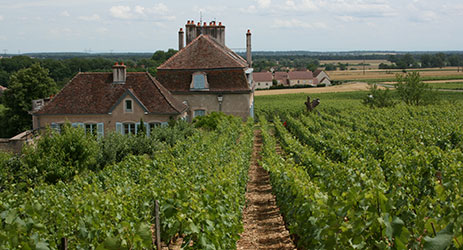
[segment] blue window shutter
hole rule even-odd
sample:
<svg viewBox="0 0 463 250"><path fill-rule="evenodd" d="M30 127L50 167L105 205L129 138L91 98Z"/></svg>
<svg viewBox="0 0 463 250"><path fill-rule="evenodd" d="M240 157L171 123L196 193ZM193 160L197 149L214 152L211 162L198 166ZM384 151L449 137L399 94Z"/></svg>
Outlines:
<svg viewBox="0 0 463 250"><path fill-rule="evenodd" d="M135 134L138 134L138 131L140 126L140 122L139 122L135 124Z"/></svg>
<svg viewBox="0 0 463 250"><path fill-rule="evenodd" d="M116 122L116 132L122 134L124 134L123 129L122 123Z"/></svg>
<svg viewBox="0 0 463 250"><path fill-rule="evenodd" d="M85 127L84 123L78 123L78 127L84 129L85 129Z"/></svg>
<svg viewBox="0 0 463 250"><path fill-rule="evenodd" d="M150 128L148 123L146 122L144 122L145 129L146 131L146 135L149 136L150 136Z"/></svg>
<svg viewBox="0 0 463 250"><path fill-rule="evenodd" d="M98 123L97 126L97 133L98 137L103 137L104 135L104 123Z"/></svg>
<svg viewBox="0 0 463 250"><path fill-rule="evenodd" d="M59 132L60 132L59 129L59 125L56 123L51 123L51 126L50 126L52 130Z"/></svg>
<svg viewBox="0 0 463 250"><path fill-rule="evenodd" d="M72 123L72 127L75 128L77 128L78 124L76 123Z"/></svg>
<svg viewBox="0 0 463 250"><path fill-rule="evenodd" d="M168 126L168 122L161 122L161 127L167 127Z"/></svg>
<svg viewBox="0 0 463 250"><path fill-rule="evenodd" d="M197 74L193 76L193 83L194 81L193 85L194 89L204 89L205 87L205 76L202 74Z"/></svg>

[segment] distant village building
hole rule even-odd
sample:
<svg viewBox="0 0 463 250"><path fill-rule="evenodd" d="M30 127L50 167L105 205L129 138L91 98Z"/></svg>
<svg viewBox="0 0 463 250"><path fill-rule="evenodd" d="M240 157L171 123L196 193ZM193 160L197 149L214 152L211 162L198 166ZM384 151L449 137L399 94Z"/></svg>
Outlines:
<svg viewBox="0 0 463 250"><path fill-rule="evenodd" d="M289 86L302 85L307 85L316 86L318 83L318 81L314 79L313 75L311 71L305 70L307 71L292 71L288 73L288 80Z"/></svg>
<svg viewBox="0 0 463 250"><path fill-rule="evenodd" d="M318 80L318 84L325 84L325 86L329 86L331 85L331 81L330 78L326 72L322 70L315 70L313 74L316 79Z"/></svg>
<svg viewBox="0 0 463 250"><path fill-rule="evenodd" d="M288 77L288 73L286 72L282 72L276 71L278 72L274 72L274 78L277 82L278 85L289 86Z"/></svg>
<svg viewBox="0 0 463 250"><path fill-rule="evenodd" d="M76 127L82 127L89 133L102 136L109 131L116 131L123 134L136 134L141 126L145 126L147 131L156 126L165 124L172 119L183 119L191 121L194 117L202 116L214 111L219 111L238 116L244 119L254 114L254 93L252 77L251 34L248 29L247 35L247 61L225 46L225 26L212 22L208 25L195 24L189 20L186 26L186 40L187 44L184 48L184 33L182 28L179 33L179 51L162 65L158 67L157 80L148 73L127 72L125 65L116 63L113 67L113 73L78 73L54 98L37 100L33 101L33 129L42 129L48 126L58 130L67 122ZM143 124L139 123L142 118Z"/></svg>
<svg viewBox="0 0 463 250"><path fill-rule="evenodd" d="M324 84L327 86L331 85L330 79L326 72L321 70L317 70L313 73L308 70L293 71L287 72L281 71L277 71L272 74L271 72L253 72L254 81L256 85L256 89L261 89L270 88L267 86L272 86L272 81L275 79L278 85L282 85L286 87L292 87L298 85L312 86L316 86L320 84ZM270 81L270 85L266 84Z"/></svg>
<svg viewBox="0 0 463 250"><path fill-rule="evenodd" d="M255 87L255 89L269 89L273 84L273 74L270 72L254 72L253 75L253 79Z"/></svg>

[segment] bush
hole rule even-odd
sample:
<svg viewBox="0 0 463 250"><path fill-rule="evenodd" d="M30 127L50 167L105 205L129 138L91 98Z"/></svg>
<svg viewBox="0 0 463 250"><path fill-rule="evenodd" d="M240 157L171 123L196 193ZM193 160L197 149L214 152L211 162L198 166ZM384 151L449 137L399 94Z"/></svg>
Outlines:
<svg viewBox="0 0 463 250"><path fill-rule="evenodd" d="M390 107L395 105L395 103L393 99L389 89L384 89L386 90L379 89L377 85L376 84L372 84L371 86L370 84L370 91L367 96L363 100L363 104L369 106L370 108L379 107Z"/></svg>
<svg viewBox="0 0 463 250"><path fill-rule="evenodd" d="M225 113L219 112L213 112L206 116L204 116L196 117L193 122L195 127L198 128L203 128L209 130L216 130L218 125L221 121L226 119L231 120L233 119L233 116L224 114Z"/></svg>
<svg viewBox="0 0 463 250"><path fill-rule="evenodd" d="M30 173L36 174L31 178L43 176L45 181L49 183L57 183L59 180L64 181L70 180L73 176L86 169L94 169L97 165L98 143L94 135L86 135L84 130L80 128L72 128L69 124L65 124L61 130L61 134L49 129L36 141L36 145L26 146L23 150L23 162Z"/></svg>
<svg viewBox="0 0 463 250"><path fill-rule="evenodd" d="M398 74L396 76L397 86L396 84L397 91L400 97L406 104L411 105L425 105L434 103L438 101L435 91L433 91L432 87L425 83L421 81L420 74L417 72L411 72L403 76Z"/></svg>

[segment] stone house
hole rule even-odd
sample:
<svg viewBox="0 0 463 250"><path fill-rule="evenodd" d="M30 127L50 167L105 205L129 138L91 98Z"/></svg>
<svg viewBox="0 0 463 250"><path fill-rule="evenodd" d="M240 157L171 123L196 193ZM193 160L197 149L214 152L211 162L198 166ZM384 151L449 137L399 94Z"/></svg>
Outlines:
<svg viewBox="0 0 463 250"><path fill-rule="evenodd" d="M319 85L320 84L325 84L325 86L330 86L331 84L330 78L328 74L325 71L321 70L315 70L313 74L316 79L317 77Z"/></svg>
<svg viewBox="0 0 463 250"><path fill-rule="evenodd" d="M253 79L255 87L255 89L269 89L273 84L273 74L270 72L253 72Z"/></svg>
<svg viewBox="0 0 463 250"><path fill-rule="evenodd" d="M288 74L287 72L283 72L277 71L278 72L274 72L274 78L277 82L278 85L289 86L288 78Z"/></svg>
<svg viewBox="0 0 463 250"><path fill-rule="evenodd" d="M112 73L79 73L55 96L45 104L43 100L35 101L33 115L33 129L42 129L49 126L57 130L65 123L69 122L72 126L85 128L86 132L102 136L108 131L115 131L125 134L136 134L140 126L145 126L149 132L152 127L165 124L171 119L177 119L186 117L187 106L177 99L162 85L148 73L126 72L126 65L115 64ZM140 124L141 118L145 124Z"/></svg>
<svg viewBox="0 0 463 250"><path fill-rule="evenodd" d="M302 85L307 85L316 86L318 83L318 81L314 79L312 72L307 70L305 71L292 71L288 73L288 80L289 86Z"/></svg>
<svg viewBox="0 0 463 250"><path fill-rule="evenodd" d="M186 46L183 48L183 28L179 32L179 51L164 63L157 68L157 79L175 98L188 106L188 117L190 121L195 117L205 115L214 111L218 111L244 118L254 115L254 95L252 71L251 46L251 32L247 31L247 61L225 46L225 27L220 22L217 26L215 22L200 24L196 24L192 21L188 21L186 25Z"/></svg>
<svg viewBox="0 0 463 250"><path fill-rule="evenodd" d="M203 25L188 21L186 28L187 32L186 36L187 46L183 47L184 33L182 28L179 33L179 51L157 69L157 80L148 73L127 72L125 65L116 63L113 67L113 72L103 73L78 73L54 98L37 100L33 101L33 129L39 130L49 126L59 131L61 126L68 122L73 126L85 128L86 132L102 136L109 131L116 131L123 134L136 134L141 126L145 126L147 131L156 126L165 124L172 119L184 119L190 121L195 117L202 116L214 111L219 111L246 119L254 113L254 93L252 77L251 34L248 29L247 35L247 61L225 46L225 25L213 23ZM139 123L142 118L143 124Z"/></svg>

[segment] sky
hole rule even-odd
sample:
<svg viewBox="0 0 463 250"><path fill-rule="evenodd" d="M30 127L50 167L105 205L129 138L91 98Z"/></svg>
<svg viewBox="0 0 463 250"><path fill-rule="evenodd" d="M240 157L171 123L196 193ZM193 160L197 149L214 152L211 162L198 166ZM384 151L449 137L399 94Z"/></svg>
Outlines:
<svg viewBox="0 0 463 250"><path fill-rule="evenodd" d="M195 0L68 0L0 0L0 53L55 52L151 52L173 48L177 49L178 30L186 24L187 20L220 21L226 26L226 46L236 50L242 50L246 47L245 34L248 28L252 33L252 51L283 51L296 50L319 51L358 51L371 50L424 51L463 50L463 0L269 0Z"/></svg>

